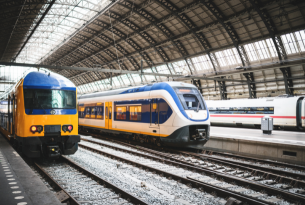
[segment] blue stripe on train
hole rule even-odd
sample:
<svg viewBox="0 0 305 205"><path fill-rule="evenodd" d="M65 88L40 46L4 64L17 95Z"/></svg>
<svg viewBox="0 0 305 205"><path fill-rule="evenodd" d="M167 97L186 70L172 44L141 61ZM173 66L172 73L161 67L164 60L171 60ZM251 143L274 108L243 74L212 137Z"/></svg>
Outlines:
<svg viewBox="0 0 305 205"><path fill-rule="evenodd" d="M118 119L117 118L117 113L114 109L114 120L119 121L137 122L142 123L153 123L158 122L157 114L152 113L152 117L150 111L150 106L152 99L140 99L142 100L137 100L119 101L115 101L114 104L116 106L127 104L132 107L132 104L141 104L141 110L142 112L140 113L141 117L141 121L130 120L130 113L128 110L126 113L126 120ZM169 119L173 112L171 108L167 103L166 101L162 99L158 99L159 113L159 124L163 124L164 123Z"/></svg>
<svg viewBox="0 0 305 205"><path fill-rule="evenodd" d="M124 94L138 92L150 91L157 90L166 90L172 97L179 109L182 114L188 119L195 122L201 122L205 121L209 119L209 113L208 108L207 111L207 115L206 119L196 120L190 118L185 111L176 93L172 87L169 84L165 83L155 83L157 84L142 86L144 87L130 89L123 92L120 94ZM205 106L207 108L207 106L205 102L204 100Z"/></svg>
<svg viewBox="0 0 305 205"><path fill-rule="evenodd" d="M77 109L44 109L45 110L41 109L33 109L31 114L31 109L25 109L25 113L29 115L51 115L50 111L53 110L57 111L56 112L55 116L56 115L73 115L77 113Z"/></svg>

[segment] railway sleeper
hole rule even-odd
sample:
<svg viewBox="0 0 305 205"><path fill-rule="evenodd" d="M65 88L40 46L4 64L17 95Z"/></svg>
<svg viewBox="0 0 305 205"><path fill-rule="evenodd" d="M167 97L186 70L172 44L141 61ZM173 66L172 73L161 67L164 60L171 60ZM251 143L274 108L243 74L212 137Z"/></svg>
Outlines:
<svg viewBox="0 0 305 205"><path fill-rule="evenodd" d="M241 205L244 204L240 201L232 197L230 197L227 201L225 205Z"/></svg>

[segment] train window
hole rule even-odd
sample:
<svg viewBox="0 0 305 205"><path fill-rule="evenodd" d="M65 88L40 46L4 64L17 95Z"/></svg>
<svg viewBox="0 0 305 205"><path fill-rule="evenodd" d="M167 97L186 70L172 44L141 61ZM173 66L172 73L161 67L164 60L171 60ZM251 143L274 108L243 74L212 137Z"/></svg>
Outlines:
<svg viewBox="0 0 305 205"><path fill-rule="evenodd" d="M130 120L135 121L141 121L141 107L140 105L138 106L130 106L129 108L130 116Z"/></svg>
<svg viewBox="0 0 305 205"><path fill-rule="evenodd" d="M90 118L91 112L91 108L90 107L86 107L85 110L85 114L86 112L85 117L86 118Z"/></svg>
<svg viewBox="0 0 305 205"><path fill-rule="evenodd" d="M96 117L96 107L91 107L91 118L95 119Z"/></svg>
<svg viewBox="0 0 305 205"><path fill-rule="evenodd" d="M76 109L76 95L75 91L57 90L50 90L44 89L46 90L32 89L24 89L24 99L25 109Z"/></svg>
<svg viewBox="0 0 305 205"><path fill-rule="evenodd" d="M103 119L103 106L100 106L96 107L96 118L99 119Z"/></svg>
<svg viewBox="0 0 305 205"><path fill-rule="evenodd" d="M178 87L174 88L185 110L204 110L206 109L204 103L203 104L203 99L201 95L196 88L176 88Z"/></svg>
<svg viewBox="0 0 305 205"><path fill-rule="evenodd" d="M182 95L181 97L181 100L183 100L186 105L188 110L191 110L202 109L202 108L201 104L196 96L192 94L186 94ZM182 97L183 96L183 99Z"/></svg>
<svg viewBox="0 0 305 205"><path fill-rule="evenodd" d="M210 107L209 110L211 114L225 113L228 114L274 114L274 107L232 107L228 108L222 107Z"/></svg>
<svg viewBox="0 0 305 205"><path fill-rule="evenodd" d="M127 107L117 106L116 109L116 113L115 117L116 115L116 120L126 120L126 113Z"/></svg>
<svg viewBox="0 0 305 205"><path fill-rule="evenodd" d="M84 113L85 108L83 107L78 106L80 107L78 107L79 113L79 118L84 118L85 116L85 111Z"/></svg>

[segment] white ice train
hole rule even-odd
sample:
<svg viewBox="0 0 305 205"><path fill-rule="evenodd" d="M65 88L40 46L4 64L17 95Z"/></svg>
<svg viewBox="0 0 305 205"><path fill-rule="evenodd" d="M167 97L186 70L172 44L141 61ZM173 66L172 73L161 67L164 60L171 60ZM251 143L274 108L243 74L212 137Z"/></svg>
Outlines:
<svg viewBox="0 0 305 205"><path fill-rule="evenodd" d="M210 114L211 125L227 126L231 126L260 127L261 123L261 118L265 116L269 116L273 118L273 123L275 128L282 128L286 129L295 128L299 130L305 130L305 96L293 97L282 96L282 97L269 98L253 99L242 99L210 101L206 101Z"/></svg>
<svg viewBox="0 0 305 205"><path fill-rule="evenodd" d="M80 130L109 133L116 135L121 135L136 140L155 143L155 144L169 146L195 148L202 148L209 138L210 123L209 114L204 99L196 87L190 84L174 82L163 82L143 86L89 94L78 96L79 110L79 126Z"/></svg>

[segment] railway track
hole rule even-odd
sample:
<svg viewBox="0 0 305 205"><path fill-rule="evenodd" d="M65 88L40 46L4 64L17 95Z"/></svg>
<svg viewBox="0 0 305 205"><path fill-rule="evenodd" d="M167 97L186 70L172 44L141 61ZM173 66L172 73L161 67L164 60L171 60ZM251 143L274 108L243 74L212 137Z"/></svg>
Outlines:
<svg viewBox="0 0 305 205"><path fill-rule="evenodd" d="M237 192L245 192L248 198L265 198L265 200L261 200L263 203L270 204L286 200L290 202L290 203L301 204L302 201L305 201L305 197L299 194L290 192L274 187L268 186L259 182L240 177L236 175L228 174L226 172L222 173L218 171L209 169L203 167L197 166L191 163L183 162L173 158L170 154L166 154L158 152L152 150L148 154L147 150L142 150L148 148L134 147L132 148L138 150L136 151L103 143L99 143L99 145L123 152L129 153L134 155L143 157L164 163L165 164L170 164L173 166L182 168L186 170L192 170L193 173L203 173L206 175L200 177L186 176L179 178L178 176L177 180L186 182L184 184L192 184L192 182L184 179L195 181L202 183L216 185L221 188L223 185L228 188L232 188L236 185L241 186L237 190ZM92 151L97 152L106 156L114 158L118 157L118 154L112 154L83 144L79 146ZM163 170L153 170L152 166L147 166L144 164L129 161L125 159L126 162L134 165L135 166L142 166L143 169L147 169L157 173ZM171 173L161 173L165 176L172 178ZM200 184L195 184L192 186L198 187ZM276 198L270 196L280 196L282 197ZM124 160L124 158L116 158L119 160ZM253 193L249 193L250 190L254 190ZM226 182L231 184L221 184ZM266 192L261 193L262 189ZM243 201L240 197L239 200ZM236 195L235 198L239 198ZM249 187L250 189L245 188Z"/></svg>
<svg viewBox="0 0 305 205"><path fill-rule="evenodd" d="M69 205L88 204L110 204L119 205L123 204L125 205L132 204L147 205L146 202L127 192L115 185L89 171L66 157L62 156L56 163L49 163L41 165L34 163L34 165L39 172L49 183L52 187L56 193L57 198L63 203L68 203Z"/></svg>
<svg viewBox="0 0 305 205"><path fill-rule="evenodd" d="M128 146L132 144L135 145L139 145L143 149L147 148L152 150L159 150L161 154L165 152L169 153L176 154L186 157L192 157L195 159L203 159L211 162L212 163L222 163L228 166L233 166L238 169L239 168L251 168L246 170L249 172L253 172L254 175L262 175L271 173L276 175L271 175L267 176L275 180L279 174L286 177L279 179L278 177L277 181L281 181L285 183L293 184L304 186L303 181L299 184L300 180L305 181L305 166L297 165L263 159L255 158L227 153L216 152L203 150L201 151L197 150L197 153L188 151L183 151L164 147L160 147L149 145L145 145L135 142L131 142L127 140L120 141L112 138L102 137L100 135L92 134L90 135L101 139L113 141ZM263 172L257 173L254 172L260 170ZM291 180L297 180L293 182Z"/></svg>
<svg viewBox="0 0 305 205"><path fill-rule="evenodd" d="M129 147L137 151L135 152L131 150L126 150L126 148L118 147L103 143L98 143L100 145L115 149L123 151L128 151L138 156L138 150L149 154L155 160L160 160L166 163L171 163L177 166L183 167L187 169L191 169L198 172L203 172L207 175L223 179L224 181L246 187L248 186L254 190L261 191L263 190L270 195L281 196L282 198L294 203L300 203L305 200L305 196L301 194L303 190L301 189L295 190L291 192L287 191L295 186L301 187L304 185L304 181L298 180L294 180L290 178L285 177L264 171L258 170L254 170L251 168L233 164L228 162L216 161L219 165L208 162L206 158L202 159L201 154L191 153L187 152L183 152L183 154L190 154L195 156L200 156L199 160L194 158L187 157L175 154L161 152L138 146L136 146L116 141L116 143L120 143L122 146ZM265 193L257 193L252 196L259 197L265 195ZM279 199L272 199L271 202L281 201ZM290 184L285 185L284 182L289 182ZM281 184L281 186L277 186L277 184ZM272 180L275 176L276 178ZM261 183L264 181L265 183ZM91 142L96 143L98 142ZM234 167L235 169L231 168Z"/></svg>

